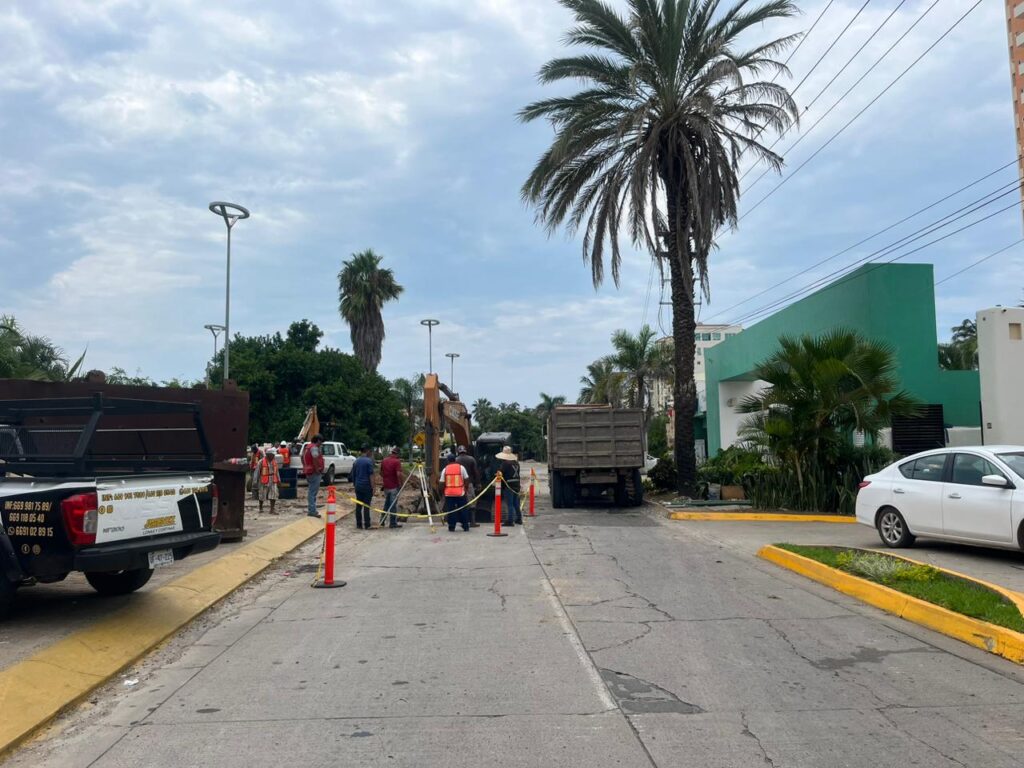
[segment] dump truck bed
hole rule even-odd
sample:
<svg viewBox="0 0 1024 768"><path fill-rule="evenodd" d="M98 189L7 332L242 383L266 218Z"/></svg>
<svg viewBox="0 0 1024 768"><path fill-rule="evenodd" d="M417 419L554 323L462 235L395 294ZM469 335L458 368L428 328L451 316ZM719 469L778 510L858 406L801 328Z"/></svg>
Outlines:
<svg viewBox="0 0 1024 768"><path fill-rule="evenodd" d="M548 451L550 467L555 470L573 470L630 469L644 467L644 419L641 409L619 409L595 406L559 406L551 414L548 425Z"/></svg>

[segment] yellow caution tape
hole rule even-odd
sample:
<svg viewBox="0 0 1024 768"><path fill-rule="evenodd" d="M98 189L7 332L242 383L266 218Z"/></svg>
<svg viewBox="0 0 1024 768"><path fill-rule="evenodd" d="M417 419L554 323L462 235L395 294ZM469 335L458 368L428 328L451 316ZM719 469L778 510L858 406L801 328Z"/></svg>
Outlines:
<svg viewBox="0 0 1024 768"><path fill-rule="evenodd" d="M353 497L348 497L350 501L358 506L366 507L369 511L384 515L393 516L406 519L410 518L427 519L445 515L460 511L473 505L493 486L495 481L493 480L489 484L482 489L474 498L462 506L452 510L447 510L441 511L431 514L421 514L405 513L394 511L389 511L371 506Z"/></svg>

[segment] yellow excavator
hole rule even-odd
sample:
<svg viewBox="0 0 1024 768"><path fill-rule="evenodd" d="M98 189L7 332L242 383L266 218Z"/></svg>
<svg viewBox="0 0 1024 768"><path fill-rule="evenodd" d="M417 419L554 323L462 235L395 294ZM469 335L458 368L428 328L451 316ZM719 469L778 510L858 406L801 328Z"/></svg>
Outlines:
<svg viewBox="0 0 1024 768"><path fill-rule="evenodd" d="M425 452L424 461L427 477L432 490L437 491L440 477L441 447L442 436L446 430L451 433L456 445L472 446L471 424L469 411L456 393L439 380L437 374L426 374L424 388L424 416ZM442 394L448 398L443 400Z"/></svg>

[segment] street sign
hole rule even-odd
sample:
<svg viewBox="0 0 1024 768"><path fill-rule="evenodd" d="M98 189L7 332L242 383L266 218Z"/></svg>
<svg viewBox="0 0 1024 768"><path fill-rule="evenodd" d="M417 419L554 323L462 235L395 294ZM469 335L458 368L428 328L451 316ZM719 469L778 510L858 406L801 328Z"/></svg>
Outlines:
<svg viewBox="0 0 1024 768"><path fill-rule="evenodd" d="M414 436L413 441L416 445L422 448L425 444L425 433L421 431Z"/></svg>

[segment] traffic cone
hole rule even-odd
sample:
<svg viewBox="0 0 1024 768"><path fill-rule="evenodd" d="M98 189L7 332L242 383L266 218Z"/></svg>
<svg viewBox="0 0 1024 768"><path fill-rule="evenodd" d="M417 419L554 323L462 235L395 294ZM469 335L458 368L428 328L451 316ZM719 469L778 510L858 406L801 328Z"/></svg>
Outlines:
<svg viewBox="0 0 1024 768"><path fill-rule="evenodd" d="M496 473L495 484L494 523L494 532L487 534L490 537L504 537L509 535L501 531L501 498L502 476L500 471Z"/></svg>
<svg viewBox="0 0 1024 768"><path fill-rule="evenodd" d="M324 578L322 582L312 585L319 588L331 588L344 587L347 582L334 580L336 517L336 488L332 485L327 488L327 511L325 524L324 569Z"/></svg>

